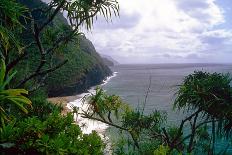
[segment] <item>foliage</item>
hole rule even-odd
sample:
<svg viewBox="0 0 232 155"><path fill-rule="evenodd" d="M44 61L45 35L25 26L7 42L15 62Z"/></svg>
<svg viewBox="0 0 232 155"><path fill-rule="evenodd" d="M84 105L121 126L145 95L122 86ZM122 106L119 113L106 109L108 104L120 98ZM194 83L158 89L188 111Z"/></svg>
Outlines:
<svg viewBox="0 0 232 155"><path fill-rule="evenodd" d="M229 76L230 75L224 75L220 73L208 73L200 71L199 72L195 72L185 78L183 84L181 85L177 95L178 95L175 102L175 106L179 108L187 107L188 109L193 108L191 109L196 109L200 108L201 109L209 114L219 117L222 116L222 111L217 111L218 109L219 108L223 110L223 113L228 113L225 111L231 111L230 102L231 104L232 97L231 95L232 91L230 85L231 80L232 80Z"/></svg>
<svg viewBox="0 0 232 155"><path fill-rule="evenodd" d="M49 74L55 71L68 62L67 59L71 59L70 66L71 71L81 71L81 74L75 77L75 82L85 75L92 69L100 68L104 74L106 70L101 61L100 56L96 54L95 50L82 52L77 45L78 40L81 33L79 33L80 26L85 26L89 30L92 26L94 17L101 12L107 18L111 16L112 11L116 14L118 11L118 5L116 1L109 0L101 1L84 1L54 0L47 5L41 3L41 1L33 0L29 2L25 0L0 0L0 54L4 63L1 67L0 78L0 92L1 114L1 120L5 119L10 115L18 115L12 120L3 125L0 134L0 145L1 153L6 154L102 154L104 145L101 139L95 131L88 135L82 133L78 125L74 124L73 119L73 115L69 114L65 116L60 115L61 107L47 102L45 98L39 96L32 96L32 93L39 94L38 90L50 81L47 81ZM27 110L26 105L31 105L31 101L24 96L29 93L23 89L7 89L10 88L28 88L30 97L33 103L33 109ZM13 110L12 103L28 114L20 116L18 112ZM60 12L66 12L71 25L70 27ZM13 70L17 70L19 74L16 78L12 79L16 73L11 74ZM67 72L64 72L59 80L64 81L63 77L67 78ZM55 74L55 78L60 77ZM71 48L65 48L71 45ZM69 84L73 82L68 80ZM75 59L79 54L79 58Z"/></svg>
<svg viewBox="0 0 232 155"><path fill-rule="evenodd" d="M56 48L46 56L46 61L47 63L43 66L42 70L49 70L52 66L52 68L63 61L68 60L63 66L56 70L47 74L39 75L28 81L24 86L27 90L32 91L36 91L41 87L46 87L49 94L49 96L63 95L65 94L61 94L65 92L67 93L64 95L69 95L73 92L79 92L83 91L90 86L94 85L98 83L107 76L111 73L108 67L104 65L100 57L89 40L85 38L82 34L78 32L77 36L70 37L69 39L65 41ZM25 49L25 51L21 56L25 58L18 63L14 67L18 72L18 77L14 81L13 86L16 86L36 70L39 65L41 57L37 47L34 43L30 44L34 38L29 28L23 31L20 35L24 43L30 46ZM45 27L41 34L40 38L43 45L45 49L52 49L54 45L58 38L70 33L71 29L66 20L60 12L57 15L49 25ZM42 12L37 8L41 8L46 9L48 6L39 1L33 0L30 2L23 0L19 1L26 6L31 10L37 10L32 12L33 18L37 21L41 23L47 20L47 19L50 16ZM12 51L10 57L12 60L17 58L19 55ZM30 22L28 19L27 23L24 23L25 27L30 27ZM89 73L95 73L96 71L96 75L92 75Z"/></svg>
<svg viewBox="0 0 232 155"><path fill-rule="evenodd" d="M21 31L23 27L19 20L19 17L22 17L24 13L25 13L29 10L27 8L22 5L18 3L14 0L1 0L0 3L0 45L1 51L7 51L11 48L15 46L19 52L21 52L20 43L20 41L18 40L13 32L17 29L19 31Z"/></svg>
<svg viewBox="0 0 232 155"><path fill-rule="evenodd" d="M116 95L109 95L100 88L96 88L96 94L91 95L87 100L89 104L87 111L83 111L79 113L82 117L100 121L109 125L117 128L121 134L127 137L126 142L123 140L122 143L118 143L118 147L115 148L115 152L121 154L123 149L124 149L126 155L126 151L129 154L133 152L133 154L138 154L147 152L147 154L153 152L156 146L161 145L162 141L161 126L165 120L165 116L163 112L155 111L153 113L146 115L142 112L138 110L133 110ZM123 146L127 143L127 147ZM146 146L150 145L150 148L146 147ZM134 150L129 149L132 147Z"/></svg>
<svg viewBox="0 0 232 155"><path fill-rule="evenodd" d="M169 148L166 146L161 145L154 151L154 155L167 155L169 151Z"/></svg>
<svg viewBox="0 0 232 155"><path fill-rule="evenodd" d="M81 112L80 114L84 117L102 122L117 128L123 137L116 144L114 150L116 154L183 154L200 153L205 154L215 154L216 130L216 124L220 125L220 121L217 119L224 120L230 120L229 113L230 110L231 90L230 84L231 80L229 75L215 73L193 72L195 73L186 77L177 94L174 106L180 109L187 108L189 115L181 121L180 125L172 127L167 127L164 123L166 118L164 116L160 111L155 111L150 114L143 114L143 111L130 109L118 96L112 95L107 95L103 90L99 88L96 90L96 94L91 96L88 103L90 104L88 111ZM186 133L184 128L188 128L189 131ZM118 118L118 113L120 110L120 115ZM221 151L225 153L227 150Z"/></svg>
<svg viewBox="0 0 232 155"><path fill-rule="evenodd" d="M232 119L231 114L232 108L231 104L232 100L232 89L230 84L232 80L230 76L227 73L226 75L219 73L208 73L200 71L199 71L186 77L177 94L177 97L175 101L174 105L179 108L185 108L189 110L198 110L209 116L222 120L226 119L228 123L224 126L228 131L232 126L231 121Z"/></svg>
<svg viewBox="0 0 232 155"><path fill-rule="evenodd" d="M63 109L62 105L51 103L48 101L42 98L38 97L34 97L33 99L32 97L33 108L32 108L29 110L27 115L26 116L26 117L30 116L29 117L35 116L41 119L41 120L45 120L50 114L54 112L59 112L60 114Z"/></svg>
<svg viewBox="0 0 232 155"><path fill-rule="evenodd" d="M25 107L25 105L31 105L31 102L27 97L23 96L29 93L26 90L22 89L7 89L7 87L14 76L15 76L16 72L11 75L8 77L7 78L5 73L6 71L6 67L4 61L1 60L0 80L0 111L1 125L1 129L4 125L6 120L9 121L10 117L9 115L12 115L12 113L10 113L10 110L11 106L15 106L19 109L25 113L28 113L28 111Z"/></svg>
<svg viewBox="0 0 232 155"><path fill-rule="evenodd" d="M53 1L48 5L54 6L58 6L61 4L62 4L61 8L65 11L67 11L67 17L72 27L77 28L78 28L79 23L86 26L87 29L91 29L93 22L94 17L98 12L104 16L108 21L109 17L110 19L113 12L117 17L119 10L118 2L115 0L103 0L105 1L100 0L94 1L96 0L77 0L71 1L63 0L59 0L57 1ZM84 22L79 22L82 21Z"/></svg>
<svg viewBox="0 0 232 155"><path fill-rule="evenodd" d="M121 113L125 113L125 112L130 110L128 105L123 102L120 98L119 96L113 95L107 95L104 91L104 90L98 87L96 90L96 94L95 95L93 94L89 97L86 99L89 105L88 107L88 111L85 111L89 114L87 115L95 115L99 116L104 120L105 115L107 115L107 118L109 122L112 122L111 117L112 112L117 119L119 115L119 111Z"/></svg>
<svg viewBox="0 0 232 155"><path fill-rule="evenodd" d="M36 117L29 117L17 123L13 122L5 126L0 134L1 140L2 153L28 153L57 154L102 154L103 148L103 144L100 138L95 131L88 135L82 133L80 129L77 125L73 123L73 116L69 113L66 117L62 116L58 113L53 113L44 121L42 121ZM12 144L11 147L2 147L7 144Z"/></svg>

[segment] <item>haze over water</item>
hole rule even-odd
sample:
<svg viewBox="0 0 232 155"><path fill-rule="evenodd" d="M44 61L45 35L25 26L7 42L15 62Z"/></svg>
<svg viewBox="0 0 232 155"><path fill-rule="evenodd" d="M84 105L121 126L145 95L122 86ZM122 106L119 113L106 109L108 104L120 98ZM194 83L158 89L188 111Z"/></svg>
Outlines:
<svg viewBox="0 0 232 155"><path fill-rule="evenodd" d="M178 111L173 113L173 107L172 105L175 98L175 93L178 89L178 85L183 81L184 77L192 73L196 70L213 72L228 73L228 72L232 73L232 64L154 64L150 65L119 65L111 68L114 72L118 72L116 77L112 78L110 82L102 87L109 93L119 95L125 101L135 108L139 106L142 107L149 84L150 78L151 78L150 92L149 92L145 109L145 113L149 113L156 109L166 111L168 115L168 122L172 124L178 121L183 118L184 114Z"/></svg>

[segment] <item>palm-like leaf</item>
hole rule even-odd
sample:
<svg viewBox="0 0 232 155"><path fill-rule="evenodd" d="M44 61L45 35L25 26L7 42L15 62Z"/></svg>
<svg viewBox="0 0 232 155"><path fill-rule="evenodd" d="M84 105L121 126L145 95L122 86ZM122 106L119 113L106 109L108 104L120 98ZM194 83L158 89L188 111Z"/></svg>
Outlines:
<svg viewBox="0 0 232 155"><path fill-rule="evenodd" d="M117 0L71 0L73 1L65 0L53 0L49 5L54 7L58 7L61 4L63 4L61 8L62 8L62 10L67 12L67 17L71 25L74 29L79 27L81 25L85 25L88 30L92 28L93 23L93 19L96 18L98 13L104 16L104 17L107 21L111 18L112 14L112 12L115 16L119 16L119 6Z"/></svg>
<svg viewBox="0 0 232 155"><path fill-rule="evenodd" d="M0 0L0 19L1 17L0 26L0 38L1 44L5 51L8 51L9 48L14 46L20 53L22 49L20 46L20 43L13 32L15 30L22 30L23 26L20 22L19 19L19 17L25 17L24 15L28 10L27 8L18 3L14 0Z"/></svg>
<svg viewBox="0 0 232 155"><path fill-rule="evenodd" d="M208 73L200 71L199 72L195 72L185 78L183 83L180 87L178 92L177 93L177 98L176 98L174 106L180 109L181 108L185 108L189 110L201 110L205 115L219 119L229 121L225 127L226 128L232 128L232 118L231 114L232 110L232 90L231 85L230 85L232 80L230 76L228 74L212 73Z"/></svg>
<svg viewBox="0 0 232 155"><path fill-rule="evenodd" d="M0 116L2 125L4 125L4 122L9 119L8 115L9 111L8 112L3 108L8 104L10 104L15 106L25 113L28 113L27 108L26 110L25 105L30 105L31 107L31 102L28 98L23 95L25 95L29 94L27 93L29 92L23 89L5 89L6 87L10 82L16 73L11 74L8 78L6 76L5 78L6 68L4 61L2 59L1 61L0 80Z"/></svg>

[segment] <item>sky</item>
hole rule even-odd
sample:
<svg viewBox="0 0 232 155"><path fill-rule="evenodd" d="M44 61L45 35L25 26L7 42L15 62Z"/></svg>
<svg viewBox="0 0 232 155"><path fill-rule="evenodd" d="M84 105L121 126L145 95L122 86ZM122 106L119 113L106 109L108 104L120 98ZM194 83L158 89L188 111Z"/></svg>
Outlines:
<svg viewBox="0 0 232 155"><path fill-rule="evenodd" d="M85 32L87 37L92 41L97 51L102 54L110 56L122 64L134 63L138 64L149 63L149 64L156 63L232 63L232 0L132 0L118 0L120 7L120 17L113 17L111 22L106 22L103 18L99 17L94 23L93 29L89 32Z"/></svg>

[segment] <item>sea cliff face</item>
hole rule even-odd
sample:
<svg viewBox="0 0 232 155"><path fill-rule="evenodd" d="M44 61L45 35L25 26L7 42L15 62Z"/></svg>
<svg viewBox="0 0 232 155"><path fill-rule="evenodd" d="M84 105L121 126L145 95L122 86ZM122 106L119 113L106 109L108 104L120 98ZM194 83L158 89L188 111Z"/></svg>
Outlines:
<svg viewBox="0 0 232 155"><path fill-rule="evenodd" d="M91 87L99 84L103 82L101 81L106 78L106 77L111 75L111 71L109 70L105 72L104 72L100 66L94 66L90 71L86 72L84 76L78 80L77 79L76 83L59 87L60 88L53 89L49 89L49 91L48 92L50 97L61 96L68 96L85 92L86 91Z"/></svg>
<svg viewBox="0 0 232 155"><path fill-rule="evenodd" d="M81 34L80 36L74 39L70 42L66 44L55 52L52 56L51 60L51 64L55 64L63 60L68 60L68 63L67 63L56 71L49 74L45 83L45 86L47 90L49 97L61 96L72 95L79 93L85 92L90 87L101 83L106 77L112 74L111 70L104 63L102 59L95 49L91 41ZM63 30L64 32L71 29L66 20L61 13L60 13L48 27L51 34L61 33ZM28 56L26 63L21 64L18 68L19 72L25 73L25 69L26 67L28 72L32 72L36 65L36 59L39 59L39 54L34 53ZM18 0L18 2L25 5L31 9L46 6L46 4L39 0ZM39 12L33 12L33 15L37 20L42 22L46 20L47 16ZM33 37L29 32L24 32L23 36L27 42L32 41ZM41 36L44 41L45 46L49 46L45 39ZM36 47L30 50L36 51ZM29 25L24 24L28 27Z"/></svg>
<svg viewBox="0 0 232 155"><path fill-rule="evenodd" d="M62 72L62 70L66 69L67 75L68 79L64 80L63 80L63 84L59 83L59 81L63 79L62 78L56 80L58 81L54 83L48 83L48 94L53 97L56 96L62 96L73 95L78 93L82 93L86 91L91 87L99 84L107 77L113 74L112 73L112 72L108 66L104 64L103 60L102 59L96 51L92 43L86 38L82 36L82 37L78 38L80 39L80 48L81 50L79 57L77 53L76 58L77 59L78 59L82 58L81 54L82 53L84 52L85 56L83 58L87 58L85 59L89 61L88 58L91 58L90 64L91 65L87 66L83 63L78 70L72 69L72 64L68 63L66 67L57 72L63 73ZM53 73L50 78L50 81L54 79L56 77L61 77L55 73ZM76 60L76 62L80 61L81 60ZM80 70L79 72L77 71Z"/></svg>

